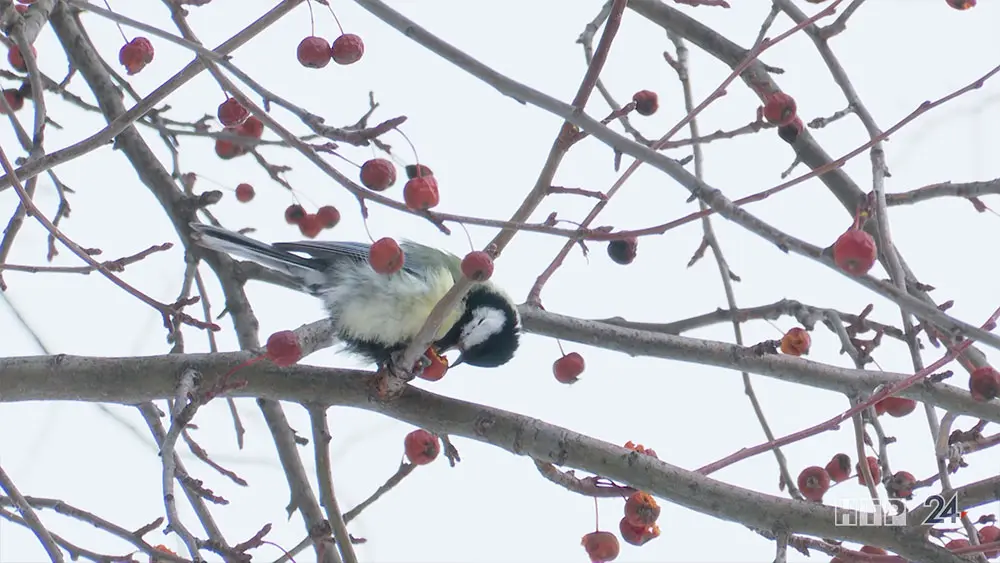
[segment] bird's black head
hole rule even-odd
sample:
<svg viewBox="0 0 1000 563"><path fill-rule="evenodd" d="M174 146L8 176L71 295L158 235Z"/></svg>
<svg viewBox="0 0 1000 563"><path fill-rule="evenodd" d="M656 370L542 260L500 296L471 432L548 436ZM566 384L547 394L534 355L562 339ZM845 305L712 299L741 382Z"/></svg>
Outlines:
<svg viewBox="0 0 1000 563"><path fill-rule="evenodd" d="M441 349L456 346L461 350L462 363L489 368L502 366L511 360L519 346L520 328L520 318L512 301L488 284L481 284L473 287L467 295L464 314L445 337L436 343Z"/></svg>

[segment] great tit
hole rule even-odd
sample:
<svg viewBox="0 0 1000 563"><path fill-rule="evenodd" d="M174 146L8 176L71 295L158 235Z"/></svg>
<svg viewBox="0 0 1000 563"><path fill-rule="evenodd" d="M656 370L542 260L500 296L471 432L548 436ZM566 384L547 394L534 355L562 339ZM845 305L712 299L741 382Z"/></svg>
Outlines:
<svg viewBox="0 0 1000 563"><path fill-rule="evenodd" d="M300 290L323 300L339 339L348 351L382 366L406 348L424 324L432 309L461 276L461 259L453 254L410 241L403 241L404 264L402 270L388 276L376 273L367 261L370 244L359 242L309 241L267 244L228 230L200 223L191 223L199 245L220 252L245 258L292 276L300 285ZM460 304L446 319L436 336L434 346L440 354L457 348L461 354L451 367L464 363L480 367L499 367L511 360L519 345L521 324L516 305L503 290L488 281L475 284Z"/></svg>

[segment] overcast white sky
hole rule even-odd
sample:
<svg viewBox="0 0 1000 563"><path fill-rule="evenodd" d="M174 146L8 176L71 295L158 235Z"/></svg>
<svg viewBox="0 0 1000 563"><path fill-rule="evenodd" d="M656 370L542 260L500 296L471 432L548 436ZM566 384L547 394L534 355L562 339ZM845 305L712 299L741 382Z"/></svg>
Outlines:
<svg viewBox="0 0 1000 563"><path fill-rule="evenodd" d="M235 54L234 63L270 88L338 124L352 124L365 110L370 89L382 105L374 118L408 115L404 130L439 179L443 211L507 219L533 184L560 122L550 114L518 104L416 45L351 2L332 2L346 30L365 38L366 56L354 66L307 70L295 62L295 47L310 29L305 5ZM566 344L586 357L587 371L575 387L555 383L549 367L560 351L552 340L528 335L516 359L499 371L459 368L438 383L416 383L439 393L530 415L618 444L631 440L653 447L666 462L693 469L763 440L737 372L642 358ZM453 470L443 459L421 469L350 525L353 534L369 540L357 550L363 562L586 561L579 537L593 529L593 501L557 488L538 476L530 460L469 440L455 439L464 460ZM117 421L90 404L19 403L0 407L0 461L25 494L60 498L133 530L163 514L157 452L135 409L111 406ZM998 63L1000 7L988 1L965 13L948 8L943 0L883 0L864 4L832 46L881 127L888 128L925 100L940 97L974 80ZM568 102L586 69L576 38L604 0L521 2L389 2L414 20L502 73ZM685 265L701 239L701 226L694 222L663 237L643 239L634 265L618 267L596 243L588 261L575 251L545 289L543 301L548 310L588 318L615 316L653 322L677 320L726 306L717 270L710 257L688 270ZM7 274L9 297L54 353L102 356L154 355L168 352L158 315L100 277ZM1000 232L998 216L977 213L966 200L942 200L891 210L893 236L907 261L940 301L955 299L954 316L979 325L996 306L995 253L980 250ZM219 400L198 411L196 436L217 460L250 481L243 490L195 460L184 459L193 475L232 503L213 510L231 542L243 541L268 521L275 525L269 539L291 549L304 535L300 517L284 518L289 495L268 433L254 401L240 400L248 443L237 450L227 407ZM996 178L1000 88L995 79L977 92L935 110L892 137L886 148L893 193L943 181L969 181ZM176 238L173 229L121 154L107 147L55 170L76 192L64 231L85 247L101 247L109 260ZM721 220L714 224L733 270L744 279L735 288L740 306L759 306L785 297L853 313L874 302L874 319L898 323L899 311L834 272L778 249ZM671 46L660 29L627 10L602 78L623 103L639 88L660 93L660 113L633 121L647 137L657 138L684 115L680 86L660 54ZM336 408L331 415L335 482L343 508L355 506L396 470L409 426L369 412ZM722 522L663 502L660 538L639 549L623 544L619 561L770 562L774 546L738 524ZM248 181L257 187L257 199L242 205L229 195L213 210L231 229L254 226L263 240L300 240L281 214L292 198L248 157L225 162L215 158L210 140L185 138L181 165L229 186ZM793 153L772 131L706 146L707 181L735 199L777 184ZM811 180L751 208L752 212L803 239L826 247L851 220L820 182ZM785 69L776 82L797 99L804 122L842 109L846 104L808 39L797 36L766 52L765 62ZM608 207L597 223L635 229L677 218L696 208L673 180L644 166ZM824 420L849 407L843 396L754 376L755 387L776 434L783 435ZM353 197L289 150L264 148L270 161L295 167L287 177L306 201L340 206L344 220L327 238L368 240ZM551 236L522 234L497 263L494 279L521 300L564 241ZM286 290L253 284L248 288L263 336L312 321L323 315L318 301ZM935 472L928 425L919 410L908 418L886 420L892 466L924 478ZM275 4L272 0L219 0L191 11L190 22L206 45L216 46ZM574 148L557 175L558 184L605 191L616 178L609 148L588 139ZM422 220L374 207L368 224L374 236L410 237L463 255L469 248L463 232L448 238ZM751 45L770 2L733 2L734 9L680 7L745 47ZM180 246L129 268L123 278L164 302L175 299L184 269ZM856 459L852 427L848 426L785 448L793 475L842 451ZM699 117L702 132L736 128L753 120L757 99L739 82ZM49 94L49 115L66 129L47 129L48 151L73 143L104 127L103 117L80 112ZM172 119L196 120L222 102L221 92L206 72L169 99ZM743 461L714 475L728 482L779 496L776 463L770 454ZM157 57L131 84L145 95L189 61L190 53L153 37ZM50 529L97 552L125 553L126 544L54 514L41 514ZM30 532L0 523L0 561L42 561L45 555ZM814 134L832 156L842 155L867 139L859 121L849 117ZM0 307L0 356L24 356L42 353L4 305ZM729 73L728 68L693 48L692 80L699 102ZM20 264L44 263L45 231L29 220L9 261ZM114 26L94 15L82 16L105 58L115 66L121 39ZM162 3L112 1L115 10L174 31ZM59 43L48 28L36 42L42 69L58 79L66 70ZM594 201L557 195L540 206L537 220L554 210L566 219L582 219ZM1000 466L995 453L978 453L955 479L956 485L994 475ZM850 366L833 334L815 331L811 359ZM912 371L904 348L887 343L875 357L886 371ZM601 500L601 528L617 531L622 501ZM748 343L779 337L776 328L760 321L744 327ZM49 178L40 178L37 202L50 214L58 203ZM863 154L845 168L867 190L871 165ZM318 365L358 366L328 349L305 360ZM317 10L317 32L331 38L338 32L328 10ZM827 499L862 497L863 489L853 481L834 488ZM692 335L730 342L731 326L720 325ZM294 429L309 432L304 408L286 405ZM205 337L187 330L188 352L207 351ZM345 147L342 154L358 163L371 157L370 149ZM601 119L609 109L595 92L587 113ZM238 347L227 319L219 343L227 351ZM488 242L494 231L469 228L477 248ZM10 189L0 195L0 209L12 212L17 199ZM9 127L1 127L0 141L10 153L17 146ZM403 138L391 133L385 139L410 161ZM278 108L273 113L295 132L306 129ZM169 163L160 139L141 129L151 146ZM281 552L265 545L254 560L274 560ZM148 535L180 552L177 538ZM349 177L358 174L349 164L329 160ZM779 16L772 37L792 26ZM212 296L218 312L222 294L212 280ZM55 263L77 264L64 250ZM964 371L951 382L965 387ZM78 75L73 91L86 92ZM311 452L302 453L312 475ZM788 561L807 560L793 551ZM389 194L400 197L402 181Z"/></svg>

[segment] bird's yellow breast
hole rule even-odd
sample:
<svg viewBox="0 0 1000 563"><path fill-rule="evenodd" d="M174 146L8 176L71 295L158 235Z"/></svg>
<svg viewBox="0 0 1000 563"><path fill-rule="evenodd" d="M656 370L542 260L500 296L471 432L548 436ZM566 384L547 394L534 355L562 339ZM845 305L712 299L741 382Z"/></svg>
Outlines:
<svg viewBox="0 0 1000 563"><path fill-rule="evenodd" d="M454 284L454 279L449 271L442 269L438 274L422 278L402 271L388 278L365 280L356 280L365 285L365 289L353 292L351 301L341 303L337 324L340 331L354 338L393 344L410 340L420 331L435 306ZM463 310L459 307L449 313L434 339L443 338L461 317Z"/></svg>

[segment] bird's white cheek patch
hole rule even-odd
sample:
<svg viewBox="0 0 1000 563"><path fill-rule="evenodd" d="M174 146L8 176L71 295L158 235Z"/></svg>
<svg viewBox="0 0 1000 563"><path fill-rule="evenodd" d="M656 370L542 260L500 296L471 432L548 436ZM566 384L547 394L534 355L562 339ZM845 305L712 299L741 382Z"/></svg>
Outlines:
<svg viewBox="0 0 1000 563"><path fill-rule="evenodd" d="M505 314L502 310L490 307L480 307L473 311L471 322L463 329L460 340L460 344L466 349L471 348L483 343L492 336L501 331L507 319Z"/></svg>

